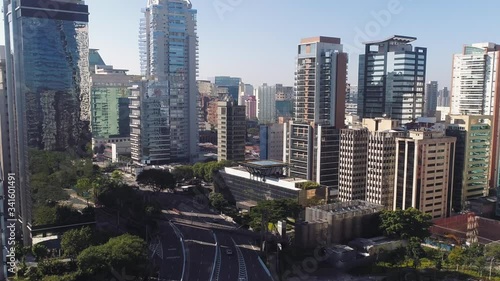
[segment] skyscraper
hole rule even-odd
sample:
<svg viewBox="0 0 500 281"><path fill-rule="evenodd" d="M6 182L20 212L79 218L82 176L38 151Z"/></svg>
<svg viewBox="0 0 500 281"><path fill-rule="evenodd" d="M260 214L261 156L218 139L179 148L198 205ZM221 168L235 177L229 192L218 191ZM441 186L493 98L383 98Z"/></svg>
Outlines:
<svg viewBox="0 0 500 281"><path fill-rule="evenodd" d="M500 46L494 43L478 43L464 46L462 54L454 54L453 61L451 95L451 114L456 115L489 115L493 116L492 135L490 162L490 187L493 188L500 186L499 168L500 122L500 82Z"/></svg>
<svg viewBox="0 0 500 281"><path fill-rule="evenodd" d="M237 77L223 76L216 76L215 79L215 85L220 88L226 88L228 93L233 100L237 102L239 102L239 98L242 93L245 93L245 84L242 83L242 79Z"/></svg>
<svg viewBox="0 0 500 281"><path fill-rule="evenodd" d="M424 97L425 103L424 101L425 109L425 116L430 117L435 117L437 105L438 95L438 82L436 81L431 81L426 84L425 99Z"/></svg>
<svg viewBox="0 0 500 281"><path fill-rule="evenodd" d="M128 70L115 69L111 66L96 66L94 72L91 76L91 129L94 141L102 139L106 142L114 138L130 138L129 100L129 88L134 77L126 74ZM135 76L135 80L140 79Z"/></svg>
<svg viewBox="0 0 500 281"><path fill-rule="evenodd" d="M450 95L449 91L447 87L442 88L444 89L439 90L438 95L438 106L441 107L449 107L450 105Z"/></svg>
<svg viewBox="0 0 500 281"><path fill-rule="evenodd" d="M257 96L257 118L260 124L275 123L276 121L276 86L271 86L264 84L258 87Z"/></svg>
<svg viewBox="0 0 500 281"><path fill-rule="evenodd" d="M164 153L172 157L167 161L184 162L193 162L198 156L198 121L197 106L198 92L196 80L198 65L198 40L196 32L197 21L196 17L197 11L193 9L190 0L148 0L147 8L143 10L144 14L140 27L140 46L142 74L150 81L156 81L152 84L156 90L159 84L168 83L167 91L160 91L154 95L164 95L166 100L162 102L159 109L168 126L166 134L170 137L170 144L165 148L170 150Z"/></svg>
<svg viewBox="0 0 500 281"><path fill-rule="evenodd" d="M399 121L403 124L411 122L418 117L422 116L424 112L424 91L426 71L427 48L413 47L410 43L417 39L413 37L396 35L381 41L367 42L365 48L365 54L360 55L359 62L358 101L358 115L363 118L385 117Z"/></svg>
<svg viewBox="0 0 500 281"><path fill-rule="evenodd" d="M298 54L295 81L295 105L293 118L286 130L285 150L284 160L289 163L289 176L307 179L334 188L338 187L339 130L344 127L345 109L346 76L347 68L347 54L343 52L343 47L339 38L325 37L315 37L301 40L297 50Z"/></svg>
<svg viewBox="0 0 500 281"><path fill-rule="evenodd" d="M224 100L218 102L218 126L217 130L218 134L218 160L245 161L246 126L245 110L245 106L238 105L231 97L228 97Z"/></svg>
<svg viewBox="0 0 500 281"><path fill-rule="evenodd" d="M33 205L31 193L32 186L30 181L31 166L29 162L36 150L53 151L71 151L82 154L85 146L90 139L89 131L90 111L89 79L88 8L82 0L62 1L25 1L7 0L4 4L7 76L7 97L9 120L9 136L11 160L11 171L17 175L16 183L18 187L17 200L17 213L23 234L25 245L31 245L32 209Z"/></svg>
<svg viewBox="0 0 500 281"><path fill-rule="evenodd" d="M366 177L367 155L368 141L369 131L365 128L357 128L353 129L342 129L340 133L340 150L339 173L339 199L342 201L365 200L366 190Z"/></svg>

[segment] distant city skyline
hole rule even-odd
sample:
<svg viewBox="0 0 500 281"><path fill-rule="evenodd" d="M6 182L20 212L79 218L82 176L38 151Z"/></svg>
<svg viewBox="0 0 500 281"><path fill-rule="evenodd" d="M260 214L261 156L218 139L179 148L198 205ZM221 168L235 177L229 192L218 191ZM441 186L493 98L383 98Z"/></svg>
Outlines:
<svg viewBox="0 0 500 281"><path fill-rule="evenodd" d="M392 0L370 1L357 0L346 2L320 0L313 3L302 1L293 2L281 0L267 1L261 0L241 1L219 0L208 1L192 0L193 7L198 10L198 33L200 41L200 64L199 79L220 76L241 77L244 82L257 86L263 83L293 85L297 43L302 37L329 36L341 38L349 58L349 72L348 79L351 84L357 85L358 65L358 55L363 52L362 42L383 39L393 35L405 35L418 37L413 46L429 48L427 81L438 81L441 88L450 86L453 53L461 53L463 45L484 42L500 43L500 34L496 34L489 28L476 28L495 25L496 13L500 8L500 2L489 0L482 1L488 8L479 13L470 13L477 8L477 2ZM120 0L86 0L91 15L89 27L90 47L99 49L106 63L121 69L130 69L129 74L140 74L140 64L138 46L139 20L148 0L129 0L125 6ZM447 13L449 4L454 6L453 13ZM3 27L1 28L0 39L4 43Z"/></svg>

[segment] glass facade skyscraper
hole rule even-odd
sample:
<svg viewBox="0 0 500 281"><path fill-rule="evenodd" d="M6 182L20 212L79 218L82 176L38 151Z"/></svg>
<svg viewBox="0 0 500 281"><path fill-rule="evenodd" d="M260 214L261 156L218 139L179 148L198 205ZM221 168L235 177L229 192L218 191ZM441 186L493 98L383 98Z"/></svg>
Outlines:
<svg viewBox="0 0 500 281"><path fill-rule="evenodd" d="M196 10L192 9L191 1L184 0L149 0L140 26L140 49L142 74L150 81L155 81L161 84L168 83L168 91L158 91L166 101L161 104L160 111L166 115L161 117L168 129L167 134L171 143L165 148L171 150L162 154L172 156L164 162L193 162L198 156L198 122L197 105L198 91L196 81L198 65L198 47Z"/></svg>
<svg viewBox="0 0 500 281"><path fill-rule="evenodd" d="M9 118L9 135L11 170L7 173L15 173L18 192L16 198L18 204L16 210L18 219L21 224L25 245L31 244L32 207L34 206L32 199L31 168L30 161L35 150L72 152L81 153L90 139L89 130L90 112L89 81L88 8L82 0L47 1L23 0L4 0L4 17L5 21L7 78L7 98Z"/></svg>
<svg viewBox="0 0 500 281"><path fill-rule="evenodd" d="M384 40L365 43L365 54L360 55L359 64L358 97L358 115L362 118L386 117L399 121L403 124L411 122L418 117L424 116L424 92L426 71L427 49L420 47L414 47L410 44L417 38L396 35Z"/></svg>

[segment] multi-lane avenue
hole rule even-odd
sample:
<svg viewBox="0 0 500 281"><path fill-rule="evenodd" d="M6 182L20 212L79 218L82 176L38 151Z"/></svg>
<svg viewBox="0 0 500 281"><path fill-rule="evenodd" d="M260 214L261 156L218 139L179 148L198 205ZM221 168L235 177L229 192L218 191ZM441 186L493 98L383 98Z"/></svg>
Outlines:
<svg viewBox="0 0 500 281"><path fill-rule="evenodd" d="M159 195L165 219L159 221L159 238L161 246L161 254L156 253L156 261L160 268L158 280L203 281L269 281L273 280L258 255L258 250L253 244L255 237L252 233L239 231L237 225L227 221L221 216L212 212L205 206L194 203L190 197L171 193L163 193Z"/></svg>

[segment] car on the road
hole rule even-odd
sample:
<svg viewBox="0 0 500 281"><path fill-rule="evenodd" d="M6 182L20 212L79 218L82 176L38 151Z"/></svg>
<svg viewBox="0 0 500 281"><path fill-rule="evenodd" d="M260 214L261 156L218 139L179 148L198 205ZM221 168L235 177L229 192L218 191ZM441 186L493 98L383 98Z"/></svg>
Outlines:
<svg viewBox="0 0 500 281"><path fill-rule="evenodd" d="M231 249L226 249L226 254L228 255L232 255L233 253Z"/></svg>

